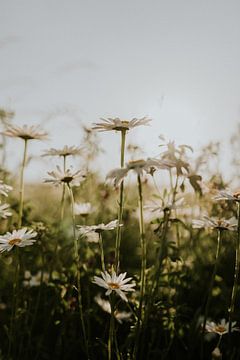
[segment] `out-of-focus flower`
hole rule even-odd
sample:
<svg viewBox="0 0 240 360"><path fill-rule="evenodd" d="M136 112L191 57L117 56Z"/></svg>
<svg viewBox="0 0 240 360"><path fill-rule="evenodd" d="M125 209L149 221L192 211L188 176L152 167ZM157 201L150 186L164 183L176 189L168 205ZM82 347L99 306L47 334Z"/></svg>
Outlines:
<svg viewBox="0 0 240 360"><path fill-rule="evenodd" d="M65 145L62 149L58 149L52 148L48 150L46 150L42 156L58 156L62 157L73 156L79 155L82 153L82 149L79 147L73 146L69 146Z"/></svg>
<svg viewBox="0 0 240 360"><path fill-rule="evenodd" d="M37 272L37 274L36 275L32 275L30 271L25 271L24 276L24 280L23 282L24 286L34 287L35 286L39 286L41 283L41 277L43 283L47 283L49 278L49 274L47 273L43 273L42 275L41 271Z"/></svg>
<svg viewBox="0 0 240 360"><path fill-rule="evenodd" d="M229 323L224 319L223 318L220 322L220 323L211 322L207 322L205 328L206 331L210 333L215 333L221 336L228 333L229 329ZM232 325L231 330L234 331L240 331L240 329L236 327L236 322L233 322Z"/></svg>
<svg viewBox="0 0 240 360"><path fill-rule="evenodd" d="M88 203L75 203L74 206L74 211L75 215L82 215L80 216L85 217L92 213L94 209L93 208L91 204L92 203L86 202Z"/></svg>
<svg viewBox="0 0 240 360"><path fill-rule="evenodd" d="M126 120L122 120L119 118L106 118L108 119L101 118L102 122L100 123L95 123L92 125L94 125L93 129L96 130L103 132L104 131L113 131L111 130L120 131L126 131L138 126L144 125L148 125L151 120L146 117L142 117L144 118L136 119L138 118L132 118L134 119L128 121Z"/></svg>
<svg viewBox="0 0 240 360"><path fill-rule="evenodd" d="M42 140L46 139L48 134L44 131L38 126L33 125L31 126L26 125L20 126L9 125L6 129L6 130L2 132L2 134L11 137L20 138L24 140Z"/></svg>
<svg viewBox="0 0 240 360"><path fill-rule="evenodd" d="M13 232L12 233L8 232L4 235L0 235L0 251L1 253L5 251L10 251L14 246L23 247L30 245L31 245L37 240L33 239L37 236L37 233L32 230L27 230L27 228L23 228L19 230L13 230Z"/></svg>
<svg viewBox="0 0 240 360"><path fill-rule="evenodd" d="M10 205L8 204L4 204L0 205L0 218L6 219L6 218L11 216L13 214L9 211Z"/></svg>
<svg viewBox="0 0 240 360"><path fill-rule="evenodd" d="M107 174L106 178L107 182L108 180L113 181L114 185L118 186L121 182L127 175L129 171L133 170L136 174L140 176L144 174L144 172L149 173L151 173L157 169L170 169L172 165L172 163L168 161L155 159L154 158L150 158L146 160L142 159L138 160L129 161L124 168L118 168L111 171Z"/></svg>
<svg viewBox="0 0 240 360"><path fill-rule="evenodd" d="M123 225L118 223L120 222L118 220L114 220L105 225L106 224L102 223L97 225L86 226L82 225L77 225L77 229L78 228L81 235L85 235L91 232L102 233L100 232L106 231L113 230L118 227Z"/></svg>
<svg viewBox="0 0 240 360"><path fill-rule="evenodd" d="M56 186L58 186L64 183L70 186L79 186L84 179L86 178L86 174L83 170L79 170L74 172L70 169L65 170L67 171L60 170L62 169L58 166L57 165L56 170L49 172L47 174L53 178L45 179L44 182L47 183L51 183Z"/></svg>
<svg viewBox="0 0 240 360"><path fill-rule="evenodd" d="M237 230L237 225L235 217L228 220L222 219L210 218L204 215L203 220L193 220L192 224L193 226L193 228L211 228L211 229L215 228L221 230L228 230L233 231Z"/></svg>
<svg viewBox="0 0 240 360"><path fill-rule="evenodd" d="M231 201L240 202L240 192L239 190L235 192L225 191L219 191L213 198L213 200L224 200Z"/></svg>
<svg viewBox="0 0 240 360"><path fill-rule="evenodd" d="M135 287L135 283L127 284L133 278L125 278L127 273L122 273L117 276L114 270L111 276L106 270L105 272L101 272L102 278L95 276L94 277L93 283L97 284L97 285L106 289L107 289L106 294L108 296L114 291L118 295L125 301L128 302L125 292L131 292L136 290L132 288Z"/></svg>
<svg viewBox="0 0 240 360"><path fill-rule="evenodd" d="M180 198L173 203L168 203L160 205L157 203L153 201L152 203L145 206L144 207L145 209L150 211L153 212L160 212L169 211L181 208L184 202L184 198Z"/></svg>
<svg viewBox="0 0 240 360"><path fill-rule="evenodd" d="M6 197L8 196L8 192L12 190L13 188L11 186L4 184L2 180L0 180L0 194L6 196Z"/></svg>
<svg viewBox="0 0 240 360"><path fill-rule="evenodd" d="M94 297L95 302L101 307L101 309L109 314L111 314L111 307L110 302L102 298L100 294L98 294L98 295ZM114 310L114 316L119 323L122 324L124 320L125 321L129 321L132 315L130 312Z"/></svg>

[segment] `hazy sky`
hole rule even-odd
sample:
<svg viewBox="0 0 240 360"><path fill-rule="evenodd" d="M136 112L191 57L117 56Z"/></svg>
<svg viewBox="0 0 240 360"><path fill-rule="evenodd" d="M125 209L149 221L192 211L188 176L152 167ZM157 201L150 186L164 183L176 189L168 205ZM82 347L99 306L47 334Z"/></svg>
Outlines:
<svg viewBox="0 0 240 360"><path fill-rule="evenodd" d="M140 117L147 115L153 119L152 128L139 128L130 134L130 138L136 143L145 145L147 154L152 155L157 154L158 135L162 133L180 143L187 143L197 148L211 140L227 141L236 128L240 113L240 20L240 0L117 0L20 0L0 0L0 107L9 107L16 112L15 123L28 124L43 122L45 127L51 134L51 142L32 147L35 153L52 146L58 146L66 144L78 144L81 138L80 123L90 124L105 116L118 116L123 118ZM106 149L104 161L104 169L115 167L119 160L115 158L118 147L117 135L108 133L100 136ZM19 152L16 143L12 139L9 143L10 154L17 159ZM106 155L110 159L106 164Z"/></svg>

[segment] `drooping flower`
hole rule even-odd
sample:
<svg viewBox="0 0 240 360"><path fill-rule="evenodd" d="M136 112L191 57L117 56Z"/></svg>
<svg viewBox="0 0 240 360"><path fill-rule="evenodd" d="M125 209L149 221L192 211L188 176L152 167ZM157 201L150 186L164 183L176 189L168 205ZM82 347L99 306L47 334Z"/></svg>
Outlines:
<svg viewBox="0 0 240 360"><path fill-rule="evenodd" d="M211 218L207 216L203 216L203 220L193 220L193 223L192 221L193 228L207 228L223 230L228 230L233 231L237 230L237 225L235 217L228 220L223 219Z"/></svg>
<svg viewBox="0 0 240 360"><path fill-rule="evenodd" d="M58 149L52 148L48 150L46 150L42 156L58 156L63 157L80 155L82 153L82 149L80 147L74 146L69 146L65 145L62 149Z"/></svg>
<svg viewBox="0 0 240 360"><path fill-rule="evenodd" d="M123 225L118 223L120 222L118 220L114 220L105 225L106 224L102 223L97 225L86 226L82 225L77 225L77 227L79 230L81 235L85 235L91 232L102 233L100 232L106 231L113 230L118 227Z"/></svg>
<svg viewBox="0 0 240 360"><path fill-rule="evenodd" d="M86 202L88 203L75 203L74 206L74 211L75 215L79 215L83 217L85 217L92 213L93 212L93 208L91 204L92 203Z"/></svg>
<svg viewBox="0 0 240 360"><path fill-rule="evenodd" d="M32 125L33 126L23 125L24 126L9 125L6 129L6 130L2 132L2 134L11 137L20 138L24 140L42 140L46 139L48 134L44 131L38 126Z"/></svg>
<svg viewBox="0 0 240 360"><path fill-rule="evenodd" d="M157 169L170 169L172 165L169 161L155 159L153 158L149 158L146 160L142 160L144 159L129 161L124 168L118 168L111 171L107 174L106 179L111 181L112 180L115 186L118 186L121 182L127 175L129 171L133 170L136 174L141 176L145 173L151 173Z"/></svg>
<svg viewBox="0 0 240 360"><path fill-rule="evenodd" d="M86 174L83 170L79 170L74 172L70 169L68 169L65 171L61 170L60 166L56 166L56 170L49 172L47 174L53 178L45 179L44 182L47 183L51 183L56 186L58 186L62 184L66 184L70 186L79 186L84 179L86 178Z"/></svg>
<svg viewBox="0 0 240 360"><path fill-rule="evenodd" d="M12 186L4 184L2 180L0 180L0 194L6 196L7 198L9 191L11 191L13 189Z"/></svg>
<svg viewBox="0 0 240 360"><path fill-rule="evenodd" d="M115 272L113 271L111 276L106 270L105 272L101 272L102 278L95 276L94 277L93 283L97 284L97 285L106 289L107 289L106 294L108 297L112 292L116 292L116 294L120 296L124 301L128 302L128 300L125 293L134 291L136 290L132 288L135 287L135 283L127 284L133 278L125 278L127 273L122 273L117 276Z"/></svg>
<svg viewBox="0 0 240 360"><path fill-rule="evenodd" d="M106 131L127 131L138 126L144 125L148 125L151 120L146 117L142 117L144 118L136 119L138 118L134 118L131 120L122 120L119 118L106 118L108 119L101 118L102 122L100 123L94 123L95 126L92 128L101 132Z"/></svg>
<svg viewBox="0 0 240 360"><path fill-rule="evenodd" d="M211 322L207 322L205 328L206 331L210 333L215 333L221 336L228 333L229 331L229 322L226 322L225 318L220 321L220 323ZM233 322L232 325L232 331L240 331L240 329L236 327L236 322Z"/></svg>
<svg viewBox="0 0 240 360"><path fill-rule="evenodd" d="M213 197L213 200L221 201L222 200L231 201L240 202L240 191L233 192L229 191L221 190Z"/></svg>
<svg viewBox="0 0 240 360"><path fill-rule="evenodd" d="M23 228L19 230L13 230L13 232L12 233L8 232L4 235L0 235L0 251L1 253L5 251L10 251L14 246L23 247L30 245L31 245L37 240L33 239L37 236L37 233L32 230L27 230L27 228Z"/></svg>
<svg viewBox="0 0 240 360"><path fill-rule="evenodd" d="M109 314L111 314L111 306L109 301L102 298L100 294L98 294L98 295L94 297L95 302L101 307L101 309ZM114 312L114 316L117 321L121 324L124 322L122 321L129 321L132 315L130 312L115 310Z"/></svg>
<svg viewBox="0 0 240 360"><path fill-rule="evenodd" d="M5 203L5 204L0 205L0 218L6 219L6 218L11 216L13 214L9 211L10 205Z"/></svg>

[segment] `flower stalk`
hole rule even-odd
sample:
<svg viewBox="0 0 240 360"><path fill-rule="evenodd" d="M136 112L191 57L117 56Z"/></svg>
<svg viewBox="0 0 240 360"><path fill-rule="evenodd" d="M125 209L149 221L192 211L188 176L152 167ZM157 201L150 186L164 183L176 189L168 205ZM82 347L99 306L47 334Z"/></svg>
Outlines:
<svg viewBox="0 0 240 360"><path fill-rule="evenodd" d="M24 195L24 173L26 164L27 156L27 148L28 140L26 139L24 139L24 151L22 164L21 168L20 179L20 192L19 207L18 226L18 228L20 228L22 224L23 209Z"/></svg>
<svg viewBox="0 0 240 360"><path fill-rule="evenodd" d="M101 263L102 270L104 273L106 269L105 268L105 264L104 253L103 244L102 235L100 231L99 234L99 245L100 249Z"/></svg>

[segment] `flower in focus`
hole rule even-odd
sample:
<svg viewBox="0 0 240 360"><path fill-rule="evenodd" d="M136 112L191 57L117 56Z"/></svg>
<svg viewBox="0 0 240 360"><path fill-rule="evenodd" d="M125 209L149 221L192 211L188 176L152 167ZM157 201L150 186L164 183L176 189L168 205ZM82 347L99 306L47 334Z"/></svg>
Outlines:
<svg viewBox="0 0 240 360"><path fill-rule="evenodd" d="M127 278L125 279L127 273L121 273L118 277L114 271L113 272L111 276L106 270L105 272L101 272L102 278L95 276L94 277L93 283L97 284L97 285L106 289L107 289L106 294L108 296L114 291L118 295L125 301L128 302L128 300L125 294L125 292L127 292L136 291L132 288L136 285L134 283L130 284L126 284L133 278Z"/></svg>
<svg viewBox="0 0 240 360"><path fill-rule="evenodd" d="M240 202L240 192L239 190L235 192L225 191L219 191L213 198L213 200L218 200L216 201L224 200L231 201Z"/></svg>
<svg viewBox="0 0 240 360"><path fill-rule="evenodd" d="M144 125L148 125L151 120L146 117L142 117L144 118L136 119L138 118L132 118L134 119L128 121L126 120L122 120L119 118L106 118L108 119L101 118L102 122L100 123L94 123L95 126L92 128L95 130L102 131L100 132L107 131L113 131L111 130L120 131L126 131L138 126Z"/></svg>
<svg viewBox="0 0 240 360"><path fill-rule="evenodd" d="M22 127L20 126L9 125L6 129L6 130L2 132L3 135L11 137L20 138L24 140L42 140L46 139L48 134L45 131L41 130L39 126L31 125L33 126L23 125Z"/></svg>
<svg viewBox="0 0 240 360"><path fill-rule="evenodd" d="M121 182L127 175L129 171L133 170L136 174L140 176L144 174L144 172L149 173L151 173L157 169L170 169L172 165L170 161L160 160L152 158L148 158L147 160L142 160L144 159L130 161L126 164L125 168L121 168L115 169L109 172L106 177L106 180L112 180L115 186L118 186Z"/></svg>
<svg viewBox="0 0 240 360"><path fill-rule="evenodd" d="M12 233L8 232L4 235L0 236L0 251L1 253L5 251L10 251L14 246L23 247L30 245L31 245L37 240L33 239L37 236L37 233L32 230L27 231L27 227L19 230L13 230L13 232Z"/></svg>
<svg viewBox="0 0 240 360"><path fill-rule="evenodd" d="M65 145L62 149L58 149L52 148L48 150L46 150L42 156L58 156L62 157L73 156L79 155L82 153L82 149L79 147L73 146L69 146Z"/></svg>
<svg viewBox="0 0 240 360"><path fill-rule="evenodd" d="M102 298L100 294L98 294L98 295L94 297L95 302L101 307L101 309L109 314L111 314L111 307L110 302ZM132 315L130 312L114 310L114 316L117 321L121 324L124 322L122 321L129 321Z"/></svg>
<svg viewBox="0 0 240 360"><path fill-rule="evenodd" d="M93 212L93 208L91 204L92 203L86 202L88 203L75 203L74 206L74 211L75 215L79 215L83 217L85 217L92 213Z"/></svg>
<svg viewBox="0 0 240 360"><path fill-rule="evenodd" d="M0 194L6 196L6 197L8 196L8 192L12 190L13 188L11 186L4 184L2 180L0 180Z"/></svg>
<svg viewBox="0 0 240 360"><path fill-rule="evenodd" d="M220 322L220 323L211 322L207 322L206 325L205 330L210 333L215 333L221 336L228 333L229 329L229 323L224 319L223 318ZM233 322L232 325L232 331L240 331L240 329L236 327L236 322Z"/></svg>
<svg viewBox="0 0 240 360"><path fill-rule="evenodd" d="M211 228L211 229L215 228L221 230L228 230L233 231L237 230L237 225L235 217L228 220L222 219L210 218L204 215L203 220L193 220L192 224L193 226L193 228Z"/></svg>
<svg viewBox="0 0 240 360"><path fill-rule="evenodd" d="M84 171L80 170L73 172L70 168L65 171L61 170L60 166L56 166L56 170L47 173L53 178L43 180L46 183L51 183L56 186L58 186L62 184L66 184L70 186L79 186L84 179L86 178L86 174Z"/></svg>
<svg viewBox="0 0 240 360"><path fill-rule="evenodd" d="M13 214L9 211L10 205L8 204L4 204L0 205L0 218L6 219L6 218L11 216Z"/></svg>
<svg viewBox="0 0 240 360"><path fill-rule="evenodd" d="M104 223L96 225L87 226L81 225L77 225L77 227L79 230L81 235L85 235L92 232L100 233L104 231L114 230L116 228L120 226L122 226L123 225L118 223L120 222L118 220L114 220L105 225Z"/></svg>

